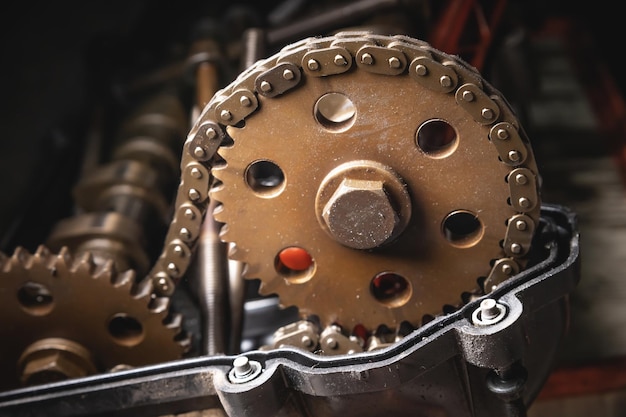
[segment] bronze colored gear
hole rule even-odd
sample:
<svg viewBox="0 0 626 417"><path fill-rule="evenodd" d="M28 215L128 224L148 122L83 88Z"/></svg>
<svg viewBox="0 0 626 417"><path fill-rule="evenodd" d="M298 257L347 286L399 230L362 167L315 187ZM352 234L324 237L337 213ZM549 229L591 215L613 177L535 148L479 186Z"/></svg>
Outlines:
<svg viewBox="0 0 626 417"><path fill-rule="evenodd" d="M217 221L225 223L221 238L235 245L230 257L246 262L246 278L260 278L262 294L277 293L283 305L297 305L303 316L318 315L323 326L337 323L349 330L360 324L371 330L382 324L393 327L403 322L420 325L424 316L439 315L445 306L459 306L462 294L478 289L477 281L486 278L495 286L523 267L540 207L536 165L529 144L512 111L494 88L464 63L417 40L355 32L301 42L252 67L218 95L199 122L222 120L234 145L218 149L225 163L212 169L219 183L209 194L222 204L214 214ZM287 248L295 248L312 257L310 266L296 271L284 267L280 254ZM509 220L524 215L524 223L513 233ZM518 232L523 233L521 240L512 242Z"/></svg>
<svg viewBox="0 0 626 417"><path fill-rule="evenodd" d="M92 366L97 373L128 366L142 366L181 358L189 347L189 339L181 329L181 316L169 313L169 298L153 298L150 279L136 285L133 270L117 274L110 262L98 267L89 252L74 259L64 247L56 255L41 245L33 255L19 247L11 257L0 256L0 314L4 324L0 332L2 342L0 358L0 389L14 388L20 386L24 355L37 356L37 348L71 352L90 364L84 366L86 372ZM48 372L43 364L41 370Z"/></svg>

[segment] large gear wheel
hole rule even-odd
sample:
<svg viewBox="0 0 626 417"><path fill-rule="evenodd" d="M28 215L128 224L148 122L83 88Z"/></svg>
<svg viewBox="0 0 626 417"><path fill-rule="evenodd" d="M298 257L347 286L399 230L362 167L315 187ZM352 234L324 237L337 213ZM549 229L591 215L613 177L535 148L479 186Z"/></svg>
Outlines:
<svg viewBox="0 0 626 417"><path fill-rule="evenodd" d="M407 322L417 327L426 319L462 304L464 295L489 291L525 267L540 208L539 179L532 149L510 106L491 85L461 59L438 51L421 41L401 36L383 36L365 32L344 32L331 37L306 39L256 63L214 97L197 122L188 141L191 150L203 141L225 138L225 144L218 151L222 163L216 162L211 172L217 180L209 195L220 203L213 217L224 224L221 237L232 244L231 257L246 264L245 277L261 279L261 294L278 294L284 306L296 305L304 317L317 316L324 327L336 324L351 330L359 325L371 330L381 325L396 327Z"/></svg>
<svg viewBox="0 0 626 417"><path fill-rule="evenodd" d="M97 266L89 252L74 258L65 247L55 254L42 245L34 254L18 247L10 258L0 254L0 314L4 324L0 332L0 389L10 388L110 371L116 369L152 364L181 358L189 347L189 338L181 329L181 317L169 311L169 297L154 298L150 280L136 284L133 269L118 274L112 262Z"/></svg>

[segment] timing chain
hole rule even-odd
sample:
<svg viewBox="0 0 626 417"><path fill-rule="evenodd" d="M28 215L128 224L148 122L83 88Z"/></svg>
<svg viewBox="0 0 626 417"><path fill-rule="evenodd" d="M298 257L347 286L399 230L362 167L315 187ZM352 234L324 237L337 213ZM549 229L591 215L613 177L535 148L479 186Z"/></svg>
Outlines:
<svg viewBox="0 0 626 417"><path fill-rule="evenodd" d="M356 66L360 70L392 76L408 73L410 79L435 92L454 96L456 103L478 123L489 128L488 139L495 147L500 161L511 169L504 180L508 183L508 203L516 213L508 219L506 233L501 244L505 256L495 260L484 284L484 292L489 293L499 284L520 271L523 266L523 259L529 251L536 224L534 219L540 205L537 171L533 170L532 155L528 141L513 111L498 91L482 79L477 71L457 56L451 56L435 49L425 42L404 36L385 36L356 31L340 33L330 37L308 38L288 46L272 57L258 62L239 75L230 85L218 91L204 109L189 133L184 146L181 163L181 179L175 203L173 217L165 241L162 253L146 279L152 280L157 295L171 295L190 265L208 205L210 187L212 182L211 165L217 150L227 136L226 127L239 125L255 113L259 106L258 96L270 99L286 94L299 87L302 77L326 77L345 73Z"/></svg>

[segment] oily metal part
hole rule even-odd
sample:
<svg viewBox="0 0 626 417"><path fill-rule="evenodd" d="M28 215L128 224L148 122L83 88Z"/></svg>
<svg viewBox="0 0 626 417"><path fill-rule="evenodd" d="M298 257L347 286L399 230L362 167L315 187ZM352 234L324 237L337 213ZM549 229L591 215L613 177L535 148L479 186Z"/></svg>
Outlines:
<svg viewBox="0 0 626 417"><path fill-rule="evenodd" d="M177 199L177 213L167 238L179 235L183 223L206 209L208 177L209 159L228 134L235 143L218 151L226 163L212 169L220 183L210 195L222 204L214 217L225 224L221 238L236 245L231 257L246 262L248 278L261 278L263 293L278 293L283 305L297 305L303 315L316 314L324 327L335 322L347 328L360 324L372 329L381 324L395 326L404 321L419 325L423 316L440 314L444 305L460 305L462 293L476 290L478 280L488 280L491 289L523 267L540 207L536 164L524 133L509 106L476 71L457 58L438 51L423 42L402 36L382 36L364 32L344 32L331 37L305 39L250 67L230 85L217 93L203 112L188 137L182 163L183 176ZM343 224L333 222L328 201L334 199L341 214L343 201L361 201L353 196L336 195L336 186L325 187L337 179L372 182L379 208L384 207L384 192L401 228L391 225L350 247L351 237L331 230ZM288 246L304 249L312 258L311 266L297 274L277 267L277 255ZM150 276L175 281L187 265L164 252L162 264ZM279 173L278 178L249 178L259 162ZM410 201L384 188L389 177L406 188ZM194 225L194 229L184 228L193 236L200 228ZM524 216L524 224L508 220ZM190 187L201 178L206 182ZM201 144L203 152L192 152Z"/></svg>
<svg viewBox="0 0 626 417"><path fill-rule="evenodd" d="M64 247L56 254L41 245L33 255L22 248L17 248L11 257L0 256L0 269L3 281L0 296L0 314L6 322L0 333L0 339L4 341L0 350L0 389L14 388L25 382L43 380L52 373L72 377L98 373L129 366L139 366L163 362L182 357L189 347L189 338L181 329L181 316L169 312L169 298L153 297L153 289L148 280L136 285L134 271L118 273L111 262L97 266L88 252L74 259Z"/></svg>

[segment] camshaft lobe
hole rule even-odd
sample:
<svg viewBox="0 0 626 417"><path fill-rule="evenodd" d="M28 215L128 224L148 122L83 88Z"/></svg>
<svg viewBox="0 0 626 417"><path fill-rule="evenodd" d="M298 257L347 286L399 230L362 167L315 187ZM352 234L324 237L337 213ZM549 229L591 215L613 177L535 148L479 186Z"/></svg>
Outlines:
<svg viewBox="0 0 626 417"><path fill-rule="evenodd" d="M196 214L203 214L207 205L208 173L210 162L197 160L191 150L198 144L215 152L224 138L232 137L234 146L218 151L227 163L211 171L222 183L211 195L222 204L215 217L226 224L222 237L237 247L234 257L247 263L247 277L262 279L264 293L277 292L285 305L296 304L303 314L317 314L325 326L337 321L349 328L360 323L371 329L380 324L397 325L405 319L419 326L423 315L438 315L444 305L460 305L462 293L476 290L478 280L488 280L492 288L524 266L539 208L537 169L528 141L513 112L495 90L461 60L437 51L421 41L401 36L391 37L351 31L326 38L307 39L287 47L274 56L255 64L213 97L187 138L182 164L183 176L177 199L178 209L167 238L182 233L181 223L192 237L200 230ZM359 207L364 215L382 213L390 220L389 226L360 241L349 233L369 233L368 226L337 215ZM150 276L176 281L189 264L187 260L173 257L166 251ZM283 250L302 249L312 261L293 269L283 261ZM315 301L323 295L333 299L325 305ZM195 244L193 238L184 242L191 252ZM517 228L521 215L528 228ZM389 204L389 211L372 202ZM176 274L167 274L173 263ZM516 181L520 172L526 180ZM407 223L397 229L397 221Z"/></svg>

